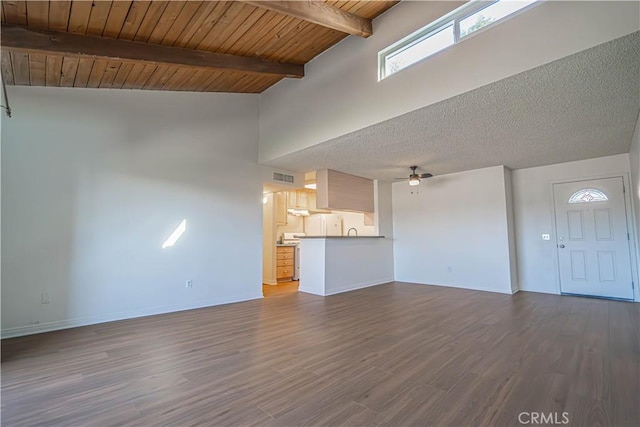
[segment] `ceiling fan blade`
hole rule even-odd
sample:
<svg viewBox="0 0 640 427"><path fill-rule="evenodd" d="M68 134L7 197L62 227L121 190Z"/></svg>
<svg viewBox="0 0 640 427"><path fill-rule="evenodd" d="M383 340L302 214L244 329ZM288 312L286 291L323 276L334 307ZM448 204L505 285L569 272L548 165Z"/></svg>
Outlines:
<svg viewBox="0 0 640 427"><path fill-rule="evenodd" d="M429 178L434 176L430 173L424 173L419 175L419 178Z"/></svg>

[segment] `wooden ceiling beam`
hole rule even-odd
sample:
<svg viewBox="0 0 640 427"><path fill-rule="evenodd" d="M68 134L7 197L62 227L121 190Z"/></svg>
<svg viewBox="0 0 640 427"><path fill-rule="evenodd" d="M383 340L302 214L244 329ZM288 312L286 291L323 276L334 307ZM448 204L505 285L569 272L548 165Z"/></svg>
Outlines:
<svg viewBox="0 0 640 427"><path fill-rule="evenodd" d="M256 7L270 10L342 32L367 38L372 35L372 21L349 12L344 11L328 4L323 1L314 0L296 1L255 1L245 0L244 2Z"/></svg>
<svg viewBox="0 0 640 427"><path fill-rule="evenodd" d="M251 73L268 74L297 78L304 78L304 65L271 61L250 57L232 55L168 46L87 35L82 35L56 31L34 29L16 25L3 24L0 39L0 46L5 50L42 54L57 54L69 57L86 57L126 62L162 64L236 71Z"/></svg>

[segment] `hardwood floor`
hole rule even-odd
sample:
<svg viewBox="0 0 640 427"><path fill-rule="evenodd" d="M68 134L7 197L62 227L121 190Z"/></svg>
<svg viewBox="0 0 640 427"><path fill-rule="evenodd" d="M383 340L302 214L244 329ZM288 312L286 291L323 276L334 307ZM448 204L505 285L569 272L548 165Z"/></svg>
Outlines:
<svg viewBox="0 0 640 427"><path fill-rule="evenodd" d="M298 292L299 281L290 281L288 282L281 282L276 285L267 285L263 284L263 297L281 296L290 294Z"/></svg>
<svg viewBox="0 0 640 427"><path fill-rule="evenodd" d="M496 426L517 425L520 412L558 413L559 422L566 411L570 426L640 426L639 404L640 396L639 346L640 304L519 292L513 296L449 288L394 283L322 298L304 293L98 325L2 341L2 423L7 426L56 425L106 426L111 425L247 425L274 426L311 425L407 425ZM520 420L530 421L530 414Z"/></svg>

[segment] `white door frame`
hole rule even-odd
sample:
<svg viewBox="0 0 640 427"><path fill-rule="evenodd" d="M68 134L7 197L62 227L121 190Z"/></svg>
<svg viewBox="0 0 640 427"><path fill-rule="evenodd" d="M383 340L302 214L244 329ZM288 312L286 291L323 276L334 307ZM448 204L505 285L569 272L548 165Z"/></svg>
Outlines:
<svg viewBox="0 0 640 427"><path fill-rule="evenodd" d="M581 177L567 178L559 180L554 180L549 182L550 200L550 206L552 218L552 227L554 240L557 241L556 213L555 202L554 185L568 183L609 178L622 178L623 183L625 190L623 195L625 203L625 212L628 230L630 234L629 247L632 279L634 283L633 293L635 302L640 302L640 295L638 273L638 260L640 256L638 253L638 243L636 240L636 227L634 206L631 197L631 188L629 174L628 172L598 174ZM556 270L556 288L557 294L561 295L560 267L558 250L556 242L556 255L554 258L554 262Z"/></svg>

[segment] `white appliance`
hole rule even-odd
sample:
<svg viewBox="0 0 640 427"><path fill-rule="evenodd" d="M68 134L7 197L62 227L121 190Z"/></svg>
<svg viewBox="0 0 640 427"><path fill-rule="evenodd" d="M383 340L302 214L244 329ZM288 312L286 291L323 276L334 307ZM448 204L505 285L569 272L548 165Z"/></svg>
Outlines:
<svg viewBox="0 0 640 427"><path fill-rule="evenodd" d="M342 218L336 214L316 214L304 218L305 234L309 236L342 236Z"/></svg>
<svg viewBox="0 0 640 427"><path fill-rule="evenodd" d="M300 274L300 256L299 237L305 236L306 233L288 233L284 232L282 238L282 242L283 244L295 246L294 251L294 275L292 280L299 280Z"/></svg>

